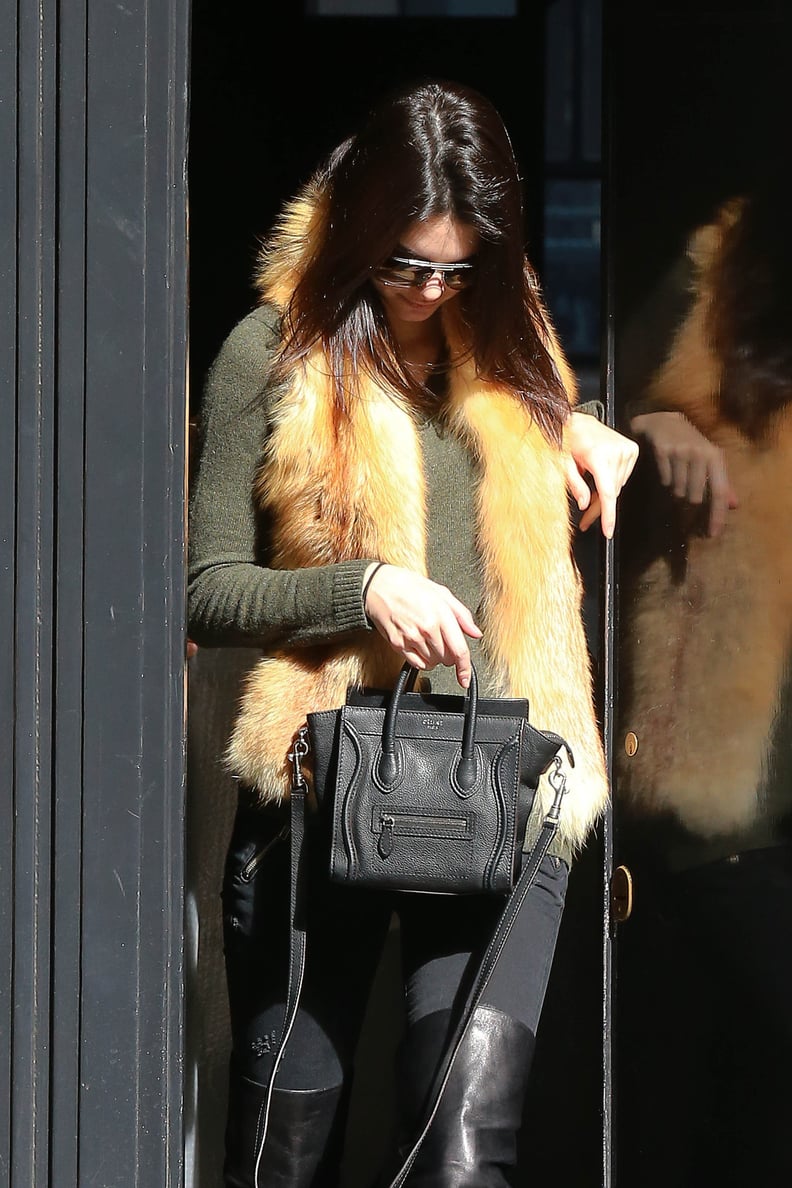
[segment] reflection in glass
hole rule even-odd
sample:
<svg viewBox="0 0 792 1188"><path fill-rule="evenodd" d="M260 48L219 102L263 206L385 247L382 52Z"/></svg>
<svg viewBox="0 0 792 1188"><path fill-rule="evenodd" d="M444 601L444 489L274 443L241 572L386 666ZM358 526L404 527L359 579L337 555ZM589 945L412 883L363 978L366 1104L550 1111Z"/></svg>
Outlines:
<svg viewBox="0 0 792 1188"><path fill-rule="evenodd" d="M625 520L621 577L620 703L615 782L620 855L635 873L636 912L618 936L619 1184L629 1188L682 1185L792 1184L792 1156L786 1131L792 1112L792 686L789 661L792 643L792 236L789 214L790 170L786 162L753 189L719 202L708 220L690 229L685 260L667 273L684 284L669 300L679 314L662 361L625 410L628 424L642 442L642 470ZM629 730L637 736L638 747L630 757L620 743Z"/></svg>

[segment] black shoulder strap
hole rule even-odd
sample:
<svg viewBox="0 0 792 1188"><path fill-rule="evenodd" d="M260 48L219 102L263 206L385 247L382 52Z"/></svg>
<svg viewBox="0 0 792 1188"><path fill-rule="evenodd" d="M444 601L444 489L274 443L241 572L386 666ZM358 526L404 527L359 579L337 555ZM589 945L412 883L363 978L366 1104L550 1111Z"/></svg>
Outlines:
<svg viewBox="0 0 792 1188"><path fill-rule="evenodd" d="M283 1027L273 1062L258 1120L256 1158L253 1183L255 1188L259 1188L259 1170L267 1136L270 1106L277 1073L296 1019L304 977L307 947L302 898L303 889L300 874L305 828L305 797L307 789L300 764L307 750L304 740L298 736L291 756L294 774L291 791L290 828L290 951L287 996Z"/></svg>

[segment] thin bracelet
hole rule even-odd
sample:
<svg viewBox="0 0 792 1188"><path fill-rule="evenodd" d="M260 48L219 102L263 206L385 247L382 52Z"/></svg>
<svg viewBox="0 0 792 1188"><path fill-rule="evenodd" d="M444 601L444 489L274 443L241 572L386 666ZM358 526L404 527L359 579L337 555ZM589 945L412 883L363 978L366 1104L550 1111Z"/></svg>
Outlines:
<svg viewBox="0 0 792 1188"><path fill-rule="evenodd" d="M362 589L361 599L365 616L368 622L372 622L366 611L366 599L370 585L374 577L379 570L388 563L384 561L380 561L374 567L368 577Z"/></svg>

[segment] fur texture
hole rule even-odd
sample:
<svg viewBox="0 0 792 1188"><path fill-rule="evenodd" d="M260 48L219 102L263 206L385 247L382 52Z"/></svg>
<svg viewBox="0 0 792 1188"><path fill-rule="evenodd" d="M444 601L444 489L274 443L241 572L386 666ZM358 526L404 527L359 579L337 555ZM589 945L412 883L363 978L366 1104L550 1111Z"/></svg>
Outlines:
<svg viewBox="0 0 792 1188"><path fill-rule="evenodd" d="M577 848L607 803L608 789L602 746L592 704L590 664L581 617L581 585L571 555L571 532L562 453L550 447L524 407L510 394L481 381L470 361L453 370L450 382L450 427L474 454L481 478L477 494L479 541L485 592L484 643L502 694L529 697L534 724L565 736L577 760L562 814L564 835ZM291 386L279 398L255 497L273 525L273 565L285 567L320 565L347 559L373 556L426 573L425 498L422 456L414 421L400 399L366 379L345 421L333 417L331 387L320 348L316 348ZM286 755L306 713L343 704L348 685L392 686L402 662L376 632L321 648L295 650L264 658L249 676L227 755L232 770L267 799L288 795ZM294 204L281 233L286 255L269 252L262 275L262 295L282 303L293 286L299 241L309 251L317 217L313 202ZM444 311L446 332L452 352L461 345L452 303Z"/></svg>
<svg viewBox="0 0 792 1188"><path fill-rule="evenodd" d="M630 698L622 710L624 730L634 730L640 745L633 758L620 757L618 790L643 811L671 811L692 831L710 837L748 826L759 812L770 737L792 637L792 549L787 545L792 504L792 411L788 406L775 416L764 441L755 443L721 416L718 405L721 366L708 345L707 313L712 297L712 275L725 229L740 209L728 203L715 222L697 231L689 248L695 268L694 300L649 391L651 406L682 411L692 423L725 451L727 469L739 498L739 507L730 511L724 531L716 538L691 534L674 554L655 559L628 595L624 637L630 650Z"/></svg>

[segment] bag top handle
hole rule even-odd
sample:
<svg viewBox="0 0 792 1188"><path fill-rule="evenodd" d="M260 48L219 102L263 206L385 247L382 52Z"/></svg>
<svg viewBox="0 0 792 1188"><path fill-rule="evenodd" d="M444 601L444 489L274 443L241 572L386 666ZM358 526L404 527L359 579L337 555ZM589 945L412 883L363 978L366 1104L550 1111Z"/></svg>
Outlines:
<svg viewBox="0 0 792 1188"><path fill-rule="evenodd" d="M387 705L383 726L382 751L379 766L379 775L386 786L394 782L398 773L398 762L396 752L396 733L399 702L403 693L414 686L418 673L415 667L406 662L401 670ZM468 791L473 787L476 777L476 769L474 749L478 706L478 684L475 666L471 664L471 680L465 699L464 721L461 754L456 773L456 779L463 790Z"/></svg>

